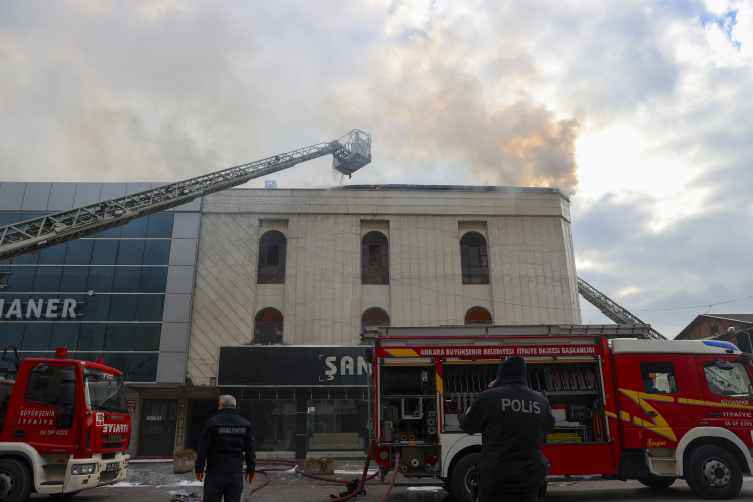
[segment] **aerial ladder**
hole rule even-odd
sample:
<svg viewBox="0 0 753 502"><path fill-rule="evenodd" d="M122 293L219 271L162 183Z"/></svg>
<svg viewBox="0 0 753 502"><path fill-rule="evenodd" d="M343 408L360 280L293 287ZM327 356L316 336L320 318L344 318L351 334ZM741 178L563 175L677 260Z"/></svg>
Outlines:
<svg viewBox="0 0 753 502"><path fill-rule="evenodd" d="M200 197L246 183L250 180L287 169L297 164L328 155L333 155L333 169L348 176L371 162L371 136L355 128L338 140L321 143L205 175L73 209L39 217L10 225L0 227L0 261L27 254L124 225L136 219L188 203Z"/></svg>
<svg viewBox="0 0 753 502"><path fill-rule="evenodd" d="M607 317L618 324L646 324L641 320L626 309L592 286L582 279L578 277L578 289L580 294L588 301L603 313ZM659 340L664 340L668 339L652 328L651 328L644 337Z"/></svg>

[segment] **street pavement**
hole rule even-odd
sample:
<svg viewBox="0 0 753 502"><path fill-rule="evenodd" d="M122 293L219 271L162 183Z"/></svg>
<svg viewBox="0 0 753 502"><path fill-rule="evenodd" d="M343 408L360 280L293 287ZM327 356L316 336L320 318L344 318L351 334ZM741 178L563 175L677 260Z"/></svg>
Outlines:
<svg viewBox="0 0 753 502"><path fill-rule="evenodd" d="M132 464L127 480L117 485L84 491L71 500L80 500L84 502L127 501L150 502L170 502L170 492L182 491L202 493L202 487L192 473L173 474L171 463L156 464ZM605 501L695 501L704 500L695 497L684 481L678 481L670 488L659 491L648 489L636 482L609 481L596 477L588 479L551 478L546 502ZM269 484L251 496L251 502L324 502L330 499L330 494L337 494L344 490L343 485L305 478L291 471L270 473L271 478ZM388 500L392 502L456 502L443 488L431 486L417 487L396 486ZM376 477L366 485L367 494L355 499L356 502L378 502L387 489L387 483L381 484ZM339 461L336 467L336 476L346 479L359 478L364 465L356 461ZM742 491L736 500L753 500L753 477L746 477ZM51 500L48 496L34 494L32 501ZM253 486L259 486L264 480L264 474L258 474ZM241 500L245 501L249 489L248 484ZM390 480L390 473L385 482Z"/></svg>

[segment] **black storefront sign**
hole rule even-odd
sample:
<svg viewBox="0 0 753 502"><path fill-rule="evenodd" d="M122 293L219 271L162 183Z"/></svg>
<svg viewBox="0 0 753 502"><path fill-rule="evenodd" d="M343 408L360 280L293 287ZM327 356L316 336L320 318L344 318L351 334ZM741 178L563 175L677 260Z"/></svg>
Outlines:
<svg viewBox="0 0 753 502"><path fill-rule="evenodd" d="M370 367L368 360L373 347L363 346L236 346L234 347L221 347L217 386L239 387L366 387Z"/></svg>

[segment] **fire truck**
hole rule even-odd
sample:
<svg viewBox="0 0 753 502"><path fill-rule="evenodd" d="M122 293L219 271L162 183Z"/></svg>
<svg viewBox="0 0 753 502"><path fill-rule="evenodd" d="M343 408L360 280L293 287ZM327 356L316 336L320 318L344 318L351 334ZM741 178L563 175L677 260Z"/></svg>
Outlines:
<svg viewBox="0 0 753 502"><path fill-rule="evenodd" d="M547 436L541 450L552 466L549 475L597 475L616 480L635 479L649 488L665 489L682 477L697 495L711 499L729 499L741 491L743 473L753 473L753 355L741 352L732 343L716 341L680 341L645 339L651 327L638 325L591 325L487 326L384 328L364 337L374 341L370 386L373 392L374 453L383 475L395 468L408 477L443 479L446 488L460 501L470 501L470 482L480 455L482 437L463 433L458 418L494 379L500 360L517 354L526 360L528 386L549 399L556 422L555 430ZM398 453L400 465L393 463Z"/></svg>
<svg viewBox="0 0 753 502"><path fill-rule="evenodd" d="M73 496L82 490L115 483L127 477L129 456L125 452L130 442L131 418L126 407L122 373L103 364L103 359L92 362L69 359L66 348L57 349L55 358L28 358L20 360L15 348L7 346L2 355L2 361L11 363L11 367L0 370L0 497L3 502L25 502L33 492L60 498Z"/></svg>

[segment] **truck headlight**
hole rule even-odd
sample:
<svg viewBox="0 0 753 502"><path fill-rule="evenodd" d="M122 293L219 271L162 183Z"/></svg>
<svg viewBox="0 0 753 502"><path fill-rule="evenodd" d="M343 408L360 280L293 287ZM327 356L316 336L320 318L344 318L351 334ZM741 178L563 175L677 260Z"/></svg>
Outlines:
<svg viewBox="0 0 753 502"><path fill-rule="evenodd" d="M124 466L122 467L127 468L128 468L129 462L129 461L127 458L124 462Z"/></svg>
<svg viewBox="0 0 753 502"><path fill-rule="evenodd" d="M74 475L89 474L93 474L96 468L96 464L77 464L72 467L71 473Z"/></svg>

